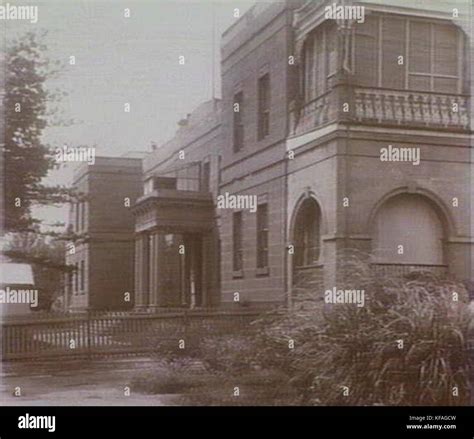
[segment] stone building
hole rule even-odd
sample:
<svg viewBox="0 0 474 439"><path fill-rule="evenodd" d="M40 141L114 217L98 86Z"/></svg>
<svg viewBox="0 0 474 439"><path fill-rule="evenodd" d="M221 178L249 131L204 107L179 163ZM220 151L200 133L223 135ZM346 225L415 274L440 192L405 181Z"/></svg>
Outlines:
<svg viewBox="0 0 474 439"><path fill-rule="evenodd" d="M396 275L421 270L452 274L461 279L472 279L473 240L471 227L471 160L469 28L470 17L467 2L431 1L428 6L403 0L350 2L287 0L275 2L257 2L221 36L222 99L205 102L181 122L175 138L148 154L143 163L142 192L133 208L135 238L135 309L264 306L289 303L300 286L338 287L343 251L354 249L367 257L373 270Z"/></svg>
<svg viewBox="0 0 474 439"><path fill-rule="evenodd" d="M81 196L79 200L70 204L69 229L78 239L67 245L66 263L74 268L66 281L66 306L71 311L83 311L87 309L129 309L133 307L133 263L134 241L133 218L131 209L140 195L142 171L140 159L126 158L96 157L93 166L86 163L79 165L75 171L72 185Z"/></svg>
<svg viewBox="0 0 474 439"><path fill-rule="evenodd" d="M162 307L209 307L217 304L219 300L219 219L214 208L219 183L220 117L220 101L214 99L202 104L185 119L179 122L180 127L172 140L151 152L143 161L143 194L137 201L133 209L135 220L135 297L137 310L151 310Z"/></svg>
<svg viewBox="0 0 474 439"><path fill-rule="evenodd" d="M296 252L290 262L294 275L288 289L306 273L322 274L326 285L337 285L341 251L350 247L369 255L373 268L383 272L403 274L415 269L453 274L462 279L472 278L473 243L470 225L471 183L471 138L469 110L469 37L466 33L469 14L467 4L438 1L430 2L429 7L400 1L371 3L359 2L354 4L364 6L365 20L325 19L325 2L307 2L294 13L294 53L298 61L298 94L293 98L286 152L295 158L288 161L287 241L295 245Z"/></svg>

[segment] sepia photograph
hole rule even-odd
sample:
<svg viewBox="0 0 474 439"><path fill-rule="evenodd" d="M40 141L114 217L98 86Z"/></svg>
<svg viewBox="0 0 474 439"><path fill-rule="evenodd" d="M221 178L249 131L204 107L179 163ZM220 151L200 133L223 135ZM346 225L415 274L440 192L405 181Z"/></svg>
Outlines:
<svg viewBox="0 0 474 439"><path fill-rule="evenodd" d="M458 409L472 422L474 397L474 265L472 108L473 0L246 0L11 0L0 5L0 412L15 408L14 429L61 434L60 421L47 407L119 408L148 407L147 417L163 408L238 407L294 408L321 418L324 408L374 410L406 408L398 421L400 436L411 430L474 434L474 424L468 429L455 414Z"/></svg>

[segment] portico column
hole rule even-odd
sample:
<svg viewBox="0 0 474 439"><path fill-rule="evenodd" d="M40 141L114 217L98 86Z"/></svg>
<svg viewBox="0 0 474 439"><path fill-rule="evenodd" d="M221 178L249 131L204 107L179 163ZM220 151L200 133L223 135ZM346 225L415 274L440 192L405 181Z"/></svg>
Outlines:
<svg viewBox="0 0 474 439"><path fill-rule="evenodd" d="M158 277L159 273L158 261L159 261L158 255L159 247L159 232L153 232L151 236L150 243L150 289L149 287L150 295L150 305L155 307L159 306L158 289L159 281Z"/></svg>
<svg viewBox="0 0 474 439"><path fill-rule="evenodd" d="M147 234L139 234L135 240L135 306L140 308L148 305L147 294L148 296L148 263Z"/></svg>

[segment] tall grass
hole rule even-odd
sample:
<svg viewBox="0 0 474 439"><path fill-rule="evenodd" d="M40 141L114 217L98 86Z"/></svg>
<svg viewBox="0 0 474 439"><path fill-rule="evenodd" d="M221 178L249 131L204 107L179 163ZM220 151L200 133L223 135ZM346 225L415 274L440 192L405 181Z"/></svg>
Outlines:
<svg viewBox="0 0 474 439"><path fill-rule="evenodd" d="M402 278L376 275L367 262L367 258L355 253L347 253L339 258L343 263L337 289L363 289L365 293L365 307L358 307L353 304L326 304L320 299L324 296L321 291L307 291L300 294L292 312L281 311L268 314L259 323L260 347L256 355L264 364L284 369L291 378L291 383L298 388L302 403L328 405L463 405L469 403L467 336L470 317L467 292L463 284L450 279L442 279L425 272L413 273Z"/></svg>

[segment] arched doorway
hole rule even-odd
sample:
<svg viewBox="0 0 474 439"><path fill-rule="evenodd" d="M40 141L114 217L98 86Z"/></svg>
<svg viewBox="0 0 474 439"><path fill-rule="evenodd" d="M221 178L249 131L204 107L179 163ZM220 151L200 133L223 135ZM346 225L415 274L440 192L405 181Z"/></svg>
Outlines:
<svg viewBox="0 0 474 439"><path fill-rule="evenodd" d="M316 200L308 196L298 207L294 218L292 232L292 240L294 248L294 253L292 259L292 284L296 287L305 290L314 290L321 286L322 281L321 250L321 229L322 219L321 210Z"/></svg>
<svg viewBox="0 0 474 439"><path fill-rule="evenodd" d="M432 201L423 195L403 193L392 197L385 201L376 213L372 235L372 252L375 265L391 267L391 271L406 272L415 269L427 269L431 271L443 272L446 268L444 250L445 228L441 217Z"/></svg>
<svg viewBox="0 0 474 439"><path fill-rule="evenodd" d="M294 226L294 245L295 249L294 262L294 267L301 267L313 265L319 261L321 251L320 238L320 232L321 214L319 206L315 200L311 198L307 198L300 206L296 215Z"/></svg>

